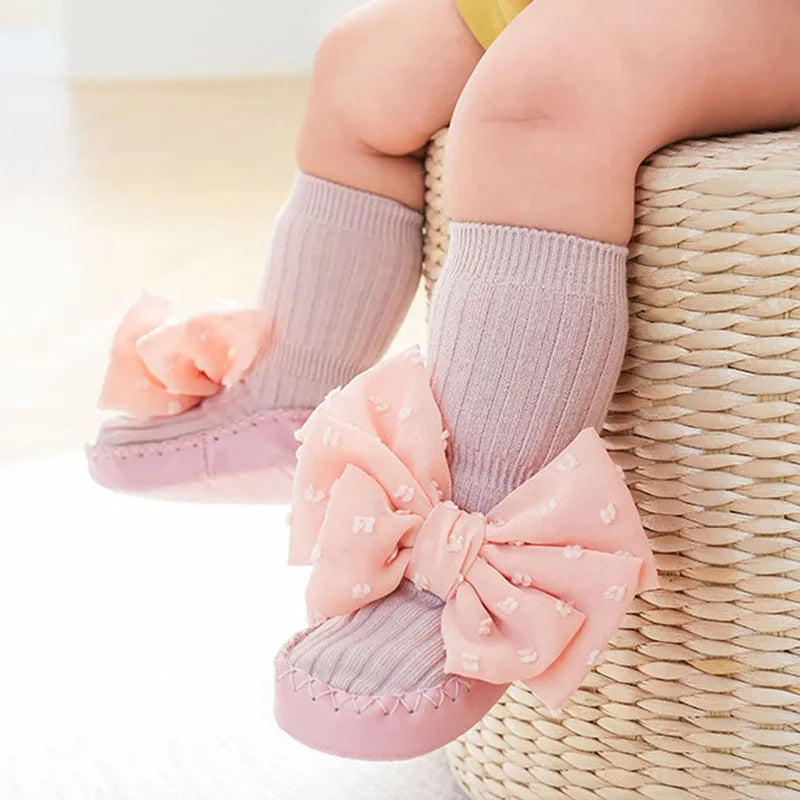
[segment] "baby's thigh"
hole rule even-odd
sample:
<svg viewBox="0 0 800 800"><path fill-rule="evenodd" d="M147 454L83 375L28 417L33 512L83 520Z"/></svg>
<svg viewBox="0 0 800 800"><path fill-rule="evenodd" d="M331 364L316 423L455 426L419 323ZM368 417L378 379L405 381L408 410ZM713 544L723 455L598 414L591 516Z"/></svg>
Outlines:
<svg viewBox="0 0 800 800"><path fill-rule="evenodd" d="M389 155L405 155L423 146L434 131L448 123L459 94L483 52L464 24L452 0L376 0L349 14L326 35L316 53L308 114L357 140L362 144Z"/></svg>
<svg viewBox="0 0 800 800"><path fill-rule="evenodd" d="M799 0L576 0L533 0L493 43L472 74L454 112L446 162L446 195L448 207L455 218L550 228L606 241L626 242L632 229L635 170L652 151L681 138L789 125L800 121L800 18Z"/></svg>
<svg viewBox="0 0 800 800"><path fill-rule="evenodd" d="M800 4L795 0L694 0L685 3L670 0L533 0L491 47L473 76L465 103L478 103L483 117L573 121L589 134L582 122L596 120L596 135L607 134L638 147L642 158L657 147L680 138L792 124L800 121Z"/></svg>

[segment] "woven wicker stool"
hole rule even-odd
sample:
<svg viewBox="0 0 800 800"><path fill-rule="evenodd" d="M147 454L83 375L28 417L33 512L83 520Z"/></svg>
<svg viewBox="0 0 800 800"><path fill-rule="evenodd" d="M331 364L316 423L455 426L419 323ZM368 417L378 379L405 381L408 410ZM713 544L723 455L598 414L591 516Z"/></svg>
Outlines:
<svg viewBox="0 0 800 800"><path fill-rule="evenodd" d="M452 769L469 797L523 800L798 800L800 796L800 373L800 130L683 142L653 155L639 171L635 230L629 263L630 333L627 356L604 432L606 445L624 469L658 558L664 587L640 597L604 659L557 719L548 714L522 685L514 685L480 724L448 748ZM447 223L440 200L444 131L433 139L428 155L426 270L429 289L434 284L447 248Z"/></svg>

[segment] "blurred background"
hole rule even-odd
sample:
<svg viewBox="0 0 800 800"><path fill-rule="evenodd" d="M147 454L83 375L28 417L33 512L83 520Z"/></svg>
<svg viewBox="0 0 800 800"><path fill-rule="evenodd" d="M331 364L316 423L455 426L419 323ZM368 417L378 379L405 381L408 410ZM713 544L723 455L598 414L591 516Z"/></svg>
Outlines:
<svg viewBox="0 0 800 800"><path fill-rule="evenodd" d="M271 225L290 185L294 168L294 142L303 110L314 47L332 22L358 4L353 0L139 0L4 0L0 1L0 259L12 280L0 300L0 357L16 388L0 396L0 460L80 447L100 419L94 407L109 339L119 315L145 286L190 307L214 294L251 302L268 246Z"/></svg>
<svg viewBox="0 0 800 800"><path fill-rule="evenodd" d="M304 572L287 570L286 507L184 505L115 495L91 484L81 451L101 418L94 406L112 333L123 312L145 286L191 307L217 294L252 303L269 244L272 222L289 189L294 171L294 142L302 114L315 45L332 22L356 5L355 0L0 0L0 262L4 279L0 299L0 500L0 799L5 800L345 800L450 800L458 796L441 754L399 765L353 764L311 752L279 733L271 718L272 657L282 641L302 625ZM424 303L419 299L395 346L421 339Z"/></svg>

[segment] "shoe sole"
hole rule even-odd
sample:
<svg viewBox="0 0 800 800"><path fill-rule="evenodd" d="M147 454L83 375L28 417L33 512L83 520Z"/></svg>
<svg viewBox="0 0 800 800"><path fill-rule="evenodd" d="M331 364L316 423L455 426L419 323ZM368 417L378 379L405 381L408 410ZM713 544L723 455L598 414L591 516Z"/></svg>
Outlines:
<svg viewBox="0 0 800 800"><path fill-rule="evenodd" d="M180 501L276 503L289 503L298 444L293 435L306 420L311 411L279 409L241 418L227 425L159 442L121 445L94 444L86 448L89 470L93 479L103 487L122 492Z"/></svg>
<svg viewBox="0 0 800 800"><path fill-rule="evenodd" d="M283 651L276 660L275 677L274 714L279 727L299 742L318 750L341 757L377 761L402 760L418 757L446 745L478 723L503 695L508 686L450 676L442 686L402 695L356 696L331 688L323 682L291 666Z"/></svg>

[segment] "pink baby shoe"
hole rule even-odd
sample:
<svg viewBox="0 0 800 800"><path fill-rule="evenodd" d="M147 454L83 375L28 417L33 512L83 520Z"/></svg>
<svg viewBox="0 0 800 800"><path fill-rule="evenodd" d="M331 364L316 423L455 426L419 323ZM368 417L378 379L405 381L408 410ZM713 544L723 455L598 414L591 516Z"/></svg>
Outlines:
<svg viewBox="0 0 800 800"><path fill-rule="evenodd" d="M369 369L316 409L302 429L292 501L291 561L314 564L306 596L312 627L289 640L277 657L275 711L279 726L299 740L318 749L357 759L408 759L444 745L476 723L514 681L523 681L552 711L561 707L597 662L638 592L658 586L655 562L628 489L594 429L584 429L560 455L485 514L463 512L450 499L451 481L445 452L447 437L418 349Z"/></svg>
<svg viewBox="0 0 800 800"><path fill-rule="evenodd" d="M270 322L261 311L219 301L202 313L176 318L168 300L145 293L125 316L116 332L99 406L124 413L101 426L95 443L86 448L90 472L95 481L111 489L180 499L262 501L287 502L295 465L295 433L308 417L310 409L258 410L257 393L251 385L256 367L270 349Z"/></svg>

